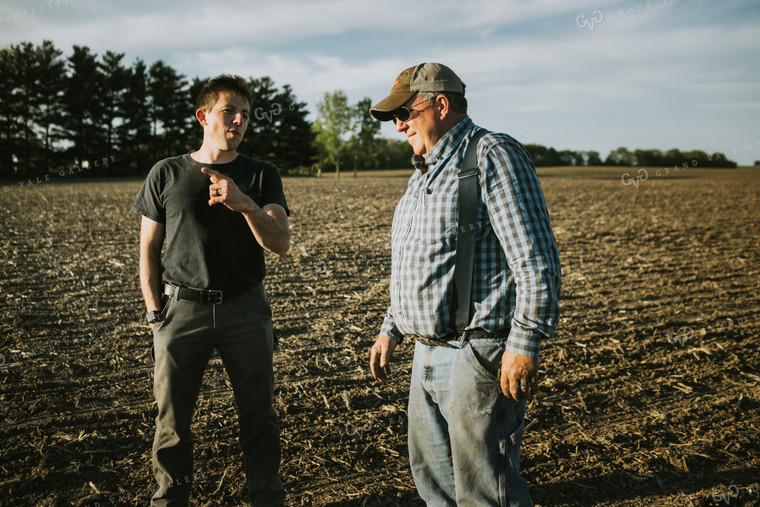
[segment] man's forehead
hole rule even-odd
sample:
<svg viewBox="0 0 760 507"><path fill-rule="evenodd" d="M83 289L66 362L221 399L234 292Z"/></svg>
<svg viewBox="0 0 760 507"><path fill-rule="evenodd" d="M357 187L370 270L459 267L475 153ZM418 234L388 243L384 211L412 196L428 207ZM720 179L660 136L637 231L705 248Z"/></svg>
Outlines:
<svg viewBox="0 0 760 507"><path fill-rule="evenodd" d="M246 98L233 92L225 91L221 91L218 95L216 103L214 107L220 107L226 105L231 105L247 111L250 106Z"/></svg>

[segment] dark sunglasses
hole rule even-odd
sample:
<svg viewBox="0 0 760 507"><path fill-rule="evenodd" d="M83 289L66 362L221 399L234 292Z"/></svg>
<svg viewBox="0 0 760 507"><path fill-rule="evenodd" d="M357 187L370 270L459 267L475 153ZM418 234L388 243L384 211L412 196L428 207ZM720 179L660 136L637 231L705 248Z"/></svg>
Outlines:
<svg viewBox="0 0 760 507"><path fill-rule="evenodd" d="M414 105L425 103L424 101L418 103L411 106L402 106L395 110L392 114L394 121L399 121L404 122L408 121L411 117L413 111L420 112L433 106L436 102L430 102L428 107L421 109L413 109Z"/></svg>

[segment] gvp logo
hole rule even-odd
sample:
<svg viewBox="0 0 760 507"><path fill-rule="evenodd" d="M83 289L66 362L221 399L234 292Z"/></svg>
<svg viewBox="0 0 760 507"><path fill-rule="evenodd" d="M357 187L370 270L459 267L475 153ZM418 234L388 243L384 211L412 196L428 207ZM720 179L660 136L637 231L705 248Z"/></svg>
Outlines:
<svg viewBox="0 0 760 507"><path fill-rule="evenodd" d="M638 176L633 177L628 173L624 173L621 178L622 183L626 186L633 185L638 189L640 182L648 180L648 172L645 168L638 169Z"/></svg>
<svg viewBox="0 0 760 507"><path fill-rule="evenodd" d="M675 345L676 344L680 344L681 347L684 348L687 341L691 339L695 331L690 327L686 326L683 333L679 335L673 332L668 332L667 339L668 343ZM676 336L677 338L671 339L672 336Z"/></svg>
<svg viewBox="0 0 760 507"><path fill-rule="evenodd" d="M732 498L738 498L739 494L739 488L735 485L730 485L726 493L714 492L712 494L712 500L716 502L725 502L726 504L730 504Z"/></svg>
<svg viewBox="0 0 760 507"><path fill-rule="evenodd" d="M592 12L592 17L587 19L583 14L577 16L576 21L577 26L581 28L588 27L593 32L595 24L603 22L604 17L602 11L596 10Z"/></svg>
<svg viewBox="0 0 760 507"><path fill-rule="evenodd" d="M282 113L282 106L278 103L274 103L271 110L267 111L260 107L256 108L254 111L254 117L258 120L262 120L266 118L269 123L272 123L274 117Z"/></svg>

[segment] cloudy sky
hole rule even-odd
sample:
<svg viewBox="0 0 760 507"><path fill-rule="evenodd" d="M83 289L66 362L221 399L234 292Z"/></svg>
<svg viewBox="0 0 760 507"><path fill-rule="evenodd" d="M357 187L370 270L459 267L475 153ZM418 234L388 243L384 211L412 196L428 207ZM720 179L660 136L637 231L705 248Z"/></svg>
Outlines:
<svg viewBox="0 0 760 507"><path fill-rule="evenodd" d="M206 77L225 72L251 77L270 76L278 86L290 84L299 100L314 104L324 92L344 88L352 103L368 95L374 102L383 99L400 70L424 61L438 61L452 67L466 84L472 119L483 127L509 133L524 143L537 143L561 149L609 151L617 147L721 151L743 165L760 159L760 2L756 0L608 0L493 0L455 1L342 0L244 1L213 2L192 0L72 0L34 1L4 0L0 5L0 45L49 39L68 56L72 45L86 45L99 55L107 50L123 53L129 65L138 57L149 63L161 59L188 77ZM383 135L397 136L389 124L384 125Z"/></svg>

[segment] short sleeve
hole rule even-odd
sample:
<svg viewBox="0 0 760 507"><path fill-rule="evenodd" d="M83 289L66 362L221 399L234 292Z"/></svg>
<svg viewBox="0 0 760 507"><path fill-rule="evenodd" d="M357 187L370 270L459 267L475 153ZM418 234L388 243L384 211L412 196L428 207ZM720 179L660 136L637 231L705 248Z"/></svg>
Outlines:
<svg viewBox="0 0 760 507"><path fill-rule="evenodd" d="M262 207L268 204L277 204L284 208L288 216L290 216L290 211L284 194L282 182L278 169L274 164L267 163L263 170L262 177Z"/></svg>
<svg viewBox="0 0 760 507"><path fill-rule="evenodd" d="M163 178L160 163L154 166L150 171L147 176L132 208L134 212L144 216L156 222L162 223L166 223L166 210L163 201Z"/></svg>

